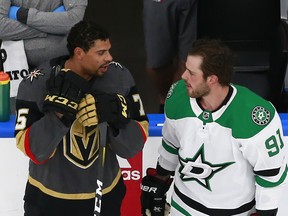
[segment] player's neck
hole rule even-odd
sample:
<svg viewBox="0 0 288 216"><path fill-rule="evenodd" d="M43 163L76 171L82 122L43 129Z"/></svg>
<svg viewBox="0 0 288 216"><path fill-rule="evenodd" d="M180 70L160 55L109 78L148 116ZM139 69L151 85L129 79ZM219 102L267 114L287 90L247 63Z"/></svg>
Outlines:
<svg viewBox="0 0 288 216"><path fill-rule="evenodd" d="M70 58L71 59L69 59L65 62L64 67L67 69L69 69L78 74L78 75L83 77L84 79L89 80L91 79L91 76L86 74L85 72L81 67L80 62L78 62Z"/></svg>
<svg viewBox="0 0 288 216"><path fill-rule="evenodd" d="M221 105L222 107L223 102L227 96L229 91L229 86L217 86L213 88L212 88L209 94L201 98L200 103L201 105L205 110L214 111L220 108Z"/></svg>

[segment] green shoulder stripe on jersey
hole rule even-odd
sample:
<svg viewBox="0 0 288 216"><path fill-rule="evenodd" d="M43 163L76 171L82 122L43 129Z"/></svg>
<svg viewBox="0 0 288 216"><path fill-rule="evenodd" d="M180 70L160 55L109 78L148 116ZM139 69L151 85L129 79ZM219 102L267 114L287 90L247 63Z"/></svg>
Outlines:
<svg viewBox="0 0 288 216"><path fill-rule="evenodd" d="M180 80L172 85L167 95L165 106L165 112L166 116L170 119L180 119L186 117L197 117L194 113L191 108L190 101L190 97L189 97L187 92L186 87L184 80Z"/></svg>
<svg viewBox="0 0 288 216"><path fill-rule="evenodd" d="M280 181L274 182L272 182L265 180L262 178L258 176L255 177L256 183L261 186L267 188L274 187L279 185L284 182L285 178L286 179L288 169L286 164L286 168L281 177L279 180Z"/></svg>
<svg viewBox="0 0 288 216"><path fill-rule="evenodd" d="M164 140L162 138L162 145L164 149L168 152L172 154L178 155L178 149L176 149L166 144Z"/></svg>
<svg viewBox="0 0 288 216"><path fill-rule="evenodd" d="M233 137L238 138L248 138L253 136L258 133L262 130L273 120L275 113L275 109L270 102L265 100L248 89L244 87L236 85L232 85L237 89L237 94L231 102L227 104L227 108L220 118L215 121L224 127L231 128L232 130Z"/></svg>
<svg viewBox="0 0 288 216"><path fill-rule="evenodd" d="M187 216L193 216L183 208L172 199L171 204L172 206L184 215Z"/></svg>

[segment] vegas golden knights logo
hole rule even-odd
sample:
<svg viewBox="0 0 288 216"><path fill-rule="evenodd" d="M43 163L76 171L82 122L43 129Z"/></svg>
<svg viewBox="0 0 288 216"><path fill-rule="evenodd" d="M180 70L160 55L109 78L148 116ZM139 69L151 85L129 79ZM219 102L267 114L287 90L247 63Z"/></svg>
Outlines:
<svg viewBox="0 0 288 216"><path fill-rule="evenodd" d="M88 127L83 127L76 119L73 124L70 130L70 139L66 136L63 140L63 146L64 156L71 162L77 166L81 168L85 169L91 166L95 161L98 157L99 145L99 130L97 127L93 127L93 129L88 131Z"/></svg>

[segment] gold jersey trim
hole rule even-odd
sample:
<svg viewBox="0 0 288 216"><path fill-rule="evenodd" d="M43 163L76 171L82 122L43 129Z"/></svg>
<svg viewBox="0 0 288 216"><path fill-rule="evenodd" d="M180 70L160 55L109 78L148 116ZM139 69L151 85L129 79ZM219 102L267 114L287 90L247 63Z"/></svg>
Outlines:
<svg viewBox="0 0 288 216"><path fill-rule="evenodd" d="M19 131L16 135L16 145L18 149L22 151L25 155L26 156L27 156L24 145L25 145L25 140L26 130L24 131Z"/></svg>
<svg viewBox="0 0 288 216"><path fill-rule="evenodd" d="M120 168L116 176L110 186L107 187L102 190L102 194L104 194L108 193L115 187L119 180L122 174L121 175L121 170Z"/></svg>
<svg viewBox="0 0 288 216"><path fill-rule="evenodd" d="M63 199L72 200L79 200L90 199L95 198L95 192L89 193L69 194L57 192L46 187L41 183L30 176L28 178L30 184L38 188L44 193L54 197ZM115 187L119 180L121 176L121 170L120 168L115 178L111 184L111 185L102 190L102 194L106 194L110 192Z"/></svg>
<svg viewBox="0 0 288 216"><path fill-rule="evenodd" d="M95 198L95 192L89 193L70 194L67 194L54 191L46 187L41 183L30 176L29 177L28 179L30 184L38 188L44 193L54 197L63 199L72 200L81 200ZM95 184L96 186L96 183Z"/></svg>
<svg viewBox="0 0 288 216"><path fill-rule="evenodd" d="M144 130L146 137L150 136L149 135L149 122L147 121L137 121L142 127Z"/></svg>

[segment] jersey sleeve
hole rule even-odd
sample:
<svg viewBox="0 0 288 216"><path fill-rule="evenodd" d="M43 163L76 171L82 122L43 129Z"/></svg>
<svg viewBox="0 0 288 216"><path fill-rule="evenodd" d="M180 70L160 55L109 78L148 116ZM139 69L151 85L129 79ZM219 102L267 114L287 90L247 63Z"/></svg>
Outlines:
<svg viewBox="0 0 288 216"><path fill-rule="evenodd" d="M134 121L140 126L142 133L146 140L148 136L148 131L149 125L148 118L146 114L142 100L139 92L134 82L127 96L127 99L129 104L130 114L130 118Z"/></svg>
<svg viewBox="0 0 288 216"><path fill-rule="evenodd" d="M162 130L163 137L162 139L162 143L160 146L158 151L160 155L158 159L158 165L162 167L164 169L168 171L174 172L178 163L178 151L180 144L177 137L176 131L174 127L174 123L176 122L166 117Z"/></svg>
<svg viewBox="0 0 288 216"><path fill-rule="evenodd" d="M263 210L276 209L281 198L282 188L284 184L287 180L287 160L286 156L287 148L283 140L283 131L279 115L276 112L273 118L266 127L253 137L251 139L247 145L242 148L244 155L252 166L254 170L256 187L256 209Z"/></svg>
<svg viewBox="0 0 288 216"><path fill-rule="evenodd" d="M149 124L147 116L144 109L140 94L137 88L133 77L129 70L125 67L116 62L112 62L109 67L110 72L105 75L107 80L111 80L108 82L114 85L110 86L108 92L112 89L114 89L114 93L119 93L123 95L127 98L130 114L131 119L127 125L119 130L118 136L114 136L112 130L108 128L108 132L110 141L110 145L114 152L121 157L126 158L130 158L137 154L143 148L148 136L148 132ZM101 85L103 85L104 81L102 81ZM104 89L104 85L103 87L102 90Z"/></svg>
<svg viewBox="0 0 288 216"><path fill-rule="evenodd" d="M40 164L44 162L50 158L63 137L69 130L58 118L53 112L44 113L42 110L42 103L43 103L46 90L45 82L49 73L46 73L40 70L36 70L30 73L37 73L34 78L28 77L21 82L18 89L18 93L16 101L16 112L17 114L15 127L16 143L17 147L35 163Z"/></svg>

